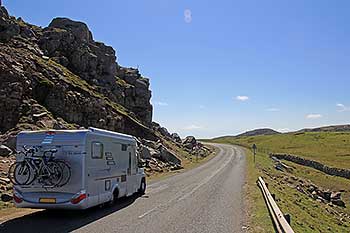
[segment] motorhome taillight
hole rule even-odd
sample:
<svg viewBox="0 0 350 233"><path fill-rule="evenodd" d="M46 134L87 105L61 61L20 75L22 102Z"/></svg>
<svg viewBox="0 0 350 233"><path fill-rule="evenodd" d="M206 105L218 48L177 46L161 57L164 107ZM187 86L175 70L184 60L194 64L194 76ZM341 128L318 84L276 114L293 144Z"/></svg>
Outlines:
<svg viewBox="0 0 350 233"><path fill-rule="evenodd" d="M49 131L48 130L47 135L55 135L55 132L51 131Z"/></svg>
<svg viewBox="0 0 350 233"><path fill-rule="evenodd" d="M71 201L72 204L77 204L83 200L87 198L87 197L86 193L82 193L76 197L72 198Z"/></svg>
<svg viewBox="0 0 350 233"><path fill-rule="evenodd" d="M13 198L16 203L20 203L24 200L23 199L19 197L14 194L13 197Z"/></svg>

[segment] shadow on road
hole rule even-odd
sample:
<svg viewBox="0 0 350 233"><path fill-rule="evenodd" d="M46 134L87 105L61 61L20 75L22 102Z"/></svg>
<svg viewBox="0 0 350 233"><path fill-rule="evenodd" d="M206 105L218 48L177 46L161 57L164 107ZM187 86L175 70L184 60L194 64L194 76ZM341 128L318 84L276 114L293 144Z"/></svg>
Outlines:
<svg viewBox="0 0 350 233"><path fill-rule="evenodd" d="M134 195L126 198L120 198L117 204L111 206L95 207L85 210L47 210L34 213L18 218L10 220L1 224L0 227L0 232L9 232L13 233L17 232L36 233L70 232L79 228L122 209L127 207L133 203L140 195Z"/></svg>

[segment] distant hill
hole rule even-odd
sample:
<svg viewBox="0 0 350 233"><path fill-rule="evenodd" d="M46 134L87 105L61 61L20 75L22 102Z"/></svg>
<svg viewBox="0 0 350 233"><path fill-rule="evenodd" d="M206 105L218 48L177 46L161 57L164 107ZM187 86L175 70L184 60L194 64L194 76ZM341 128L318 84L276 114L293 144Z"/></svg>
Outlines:
<svg viewBox="0 0 350 233"><path fill-rule="evenodd" d="M235 136L235 137L250 136L268 135L280 134L280 132L278 132L272 129L268 128L263 128L261 129L257 129L249 131L246 132Z"/></svg>
<svg viewBox="0 0 350 233"><path fill-rule="evenodd" d="M296 131L296 133L311 132L337 132L350 131L350 124L346 124L348 125L340 125L326 126L315 128L308 128L302 129L298 131Z"/></svg>

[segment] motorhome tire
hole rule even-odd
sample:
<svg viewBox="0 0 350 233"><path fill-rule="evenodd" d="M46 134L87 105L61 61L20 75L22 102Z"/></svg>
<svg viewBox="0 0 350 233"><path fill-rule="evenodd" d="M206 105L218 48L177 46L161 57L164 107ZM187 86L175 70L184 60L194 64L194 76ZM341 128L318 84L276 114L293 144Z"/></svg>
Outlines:
<svg viewBox="0 0 350 233"><path fill-rule="evenodd" d="M111 201L110 202L111 205L113 205L117 203L118 198L119 194L119 190L116 188L113 192L113 197Z"/></svg>
<svg viewBox="0 0 350 233"><path fill-rule="evenodd" d="M140 187L138 191L140 195L141 193L141 195L145 194L146 188L146 182L144 178L141 180L141 182Z"/></svg>

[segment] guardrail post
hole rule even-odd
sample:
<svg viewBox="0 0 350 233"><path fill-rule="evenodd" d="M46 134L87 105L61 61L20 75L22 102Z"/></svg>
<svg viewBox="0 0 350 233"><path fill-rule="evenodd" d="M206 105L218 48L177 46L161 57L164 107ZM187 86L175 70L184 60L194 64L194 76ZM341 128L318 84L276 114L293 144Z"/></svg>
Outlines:
<svg viewBox="0 0 350 233"><path fill-rule="evenodd" d="M287 214L284 215L284 217L290 226L291 222L291 215L287 213Z"/></svg>
<svg viewBox="0 0 350 233"><path fill-rule="evenodd" d="M275 194L271 194L272 198L276 201L276 195Z"/></svg>

